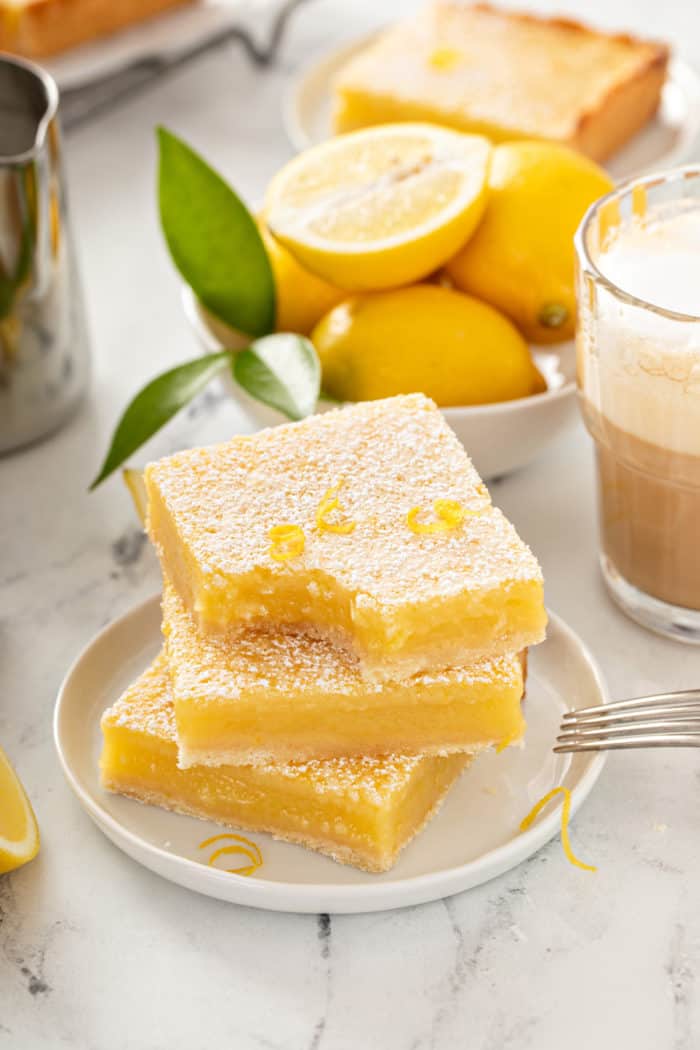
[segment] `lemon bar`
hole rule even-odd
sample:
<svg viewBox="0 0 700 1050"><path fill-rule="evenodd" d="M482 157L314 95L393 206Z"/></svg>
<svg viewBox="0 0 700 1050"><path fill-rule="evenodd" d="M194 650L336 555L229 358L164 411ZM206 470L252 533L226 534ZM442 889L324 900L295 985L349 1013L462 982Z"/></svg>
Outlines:
<svg viewBox="0 0 700 1050"><path fill-rule="evenodd" d="M497 10L487 4L438 3L385 31L340 70L334 82L334 126L341 132L381 123L409 120L429 121L469 132L480 132L495 141L530 138L551 140L571 146L597 160L603 160L646 124L658 107L669 58L668 48L659 43L595 31L574 21Z"/></svg>
<svg viewBox="0 0 700 1050"><path fill-rule="evenodd" d="M470 762L469 754L421 758L399 757L340 759L276 765L178 768L176 728L163 653L102 717L104 744L101 759L101 777L104 788L150 804L244 830L270 833L276 838L300 844L367 871L382 872L393 866L399 852L434 814L453 782Z"/></svg>
<svg viewBox="0 0 700 1050"><path fill-rule="evenodd" d="M192 0L69 0L0 0L0 49L29 57L38 57L51 55L112 33L134 23L183 5Z"/></svg>
<svg viewBox="0 0 700 1050"><path fill-rule="evenodd" d="M429 668L462 665L476 656L518 651L543 639L546 621L541 571L534 557L499 510L493 507L487 491L458 440L432 401L418 394L358 404L212 446L182 452L147 466L148 530L159 552L165 576L171 580L205 634L257 622L303 625L355 653L366 680L403 679Z"/></svg>
<svg viewBox="0 0 700 1050"><path fill-rule="evenodd" d="M163 601L163 626L177 726L180 766L261 763L394 753L407 754L438 754L500 746L520 740L525 729L520 703L523 692L523 671L516 655L484 658L465 667L419 674L404 682L365 683L353 657L320 638L300 633L252 628L233 637L200 635L173 589L166 582Z"/></svg>

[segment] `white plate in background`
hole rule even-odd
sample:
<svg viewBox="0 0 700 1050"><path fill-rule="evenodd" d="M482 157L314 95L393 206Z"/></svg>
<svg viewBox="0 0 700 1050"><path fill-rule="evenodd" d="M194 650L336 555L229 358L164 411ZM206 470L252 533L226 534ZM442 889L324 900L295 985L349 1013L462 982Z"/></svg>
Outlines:
<svg viewBox="0 0 700 1050"><path fill-rule="evenodd" d="M85 649L68 673L57 699L54 722L55 743L66 779L83 807L110 840L138 863L183 887L226 901L275 911L346 913L379 911L431 901L474 887L512 868L537 851L560 830L560 807L551 808L524 834L517 827L534 803L553 787L562 784L572 790L572 811L576 811L593 787L604 764L604 754L554 755L552 748L564 710L592 706L606 701L605 690L596 664L576 634L552 613L546 642L530 650L525 714L528 724L524 747L481 756L452 789L439 813L401 855L393 870L380 875L367 874L298 846L276 841L267 835L247 833L260 846L264 865L251 877L236 876L208 866L198 847L202 840L223 830L213 823L182 816L105 792L99 782L98 760L101 747L100 717L153 658L161 645L159 596L152 597L103 630ZM562 855L562 874L572 878L587 878L582 872L570 868ZM596 860L586 854L585 842L577 845L584 860Z"/></svg>
<svg viewBox="0 0 700 1050"><path fill-rule="evenodd" d="M669 168L692 159L694 150L700 147L700 78L689 65L678 59L670 61L668 78L664 88L659 112L653 120L607 162L606 167L614 179L619 180L648 171ZM365 48L378 34L373 33L336 49L305 67L289 85L284 105L285 125L289 139L297 151L332 137L331 111L332 99L331 80L348 60Z"/></svg>
<svg viewBox="0 0 700 1050"><path fill-rule="evenodd" d="M133 65L156 60L175 61L208 40L216 38L229 28L238 28L255 41L266 39L271 25L282 7L282 0L201 0L195 3L164 12L110 34L41 60L41 64L56 80L60 89L78 89Z"/></svg>

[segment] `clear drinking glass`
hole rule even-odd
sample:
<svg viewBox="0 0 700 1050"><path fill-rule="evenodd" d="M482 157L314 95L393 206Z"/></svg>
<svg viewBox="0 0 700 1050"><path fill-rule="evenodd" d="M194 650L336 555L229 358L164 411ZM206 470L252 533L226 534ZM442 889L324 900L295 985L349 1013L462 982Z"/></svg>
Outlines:
<svg viewBox="0 0 700 1050"><path fill-rule="evenodd" d="M630 180L590 207L576 235L578 312L577 361L580 406L596 450L602 573L612 597L632 618L653 630L680 640L700 644L700 165Z"/></svg>

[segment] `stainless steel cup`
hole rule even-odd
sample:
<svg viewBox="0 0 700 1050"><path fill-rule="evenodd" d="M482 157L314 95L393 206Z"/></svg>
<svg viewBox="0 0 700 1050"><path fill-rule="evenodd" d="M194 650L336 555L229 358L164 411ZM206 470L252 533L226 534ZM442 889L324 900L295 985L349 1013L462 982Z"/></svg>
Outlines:
<svg viewBox="0 0 700 1050"><path fill-rule="evenodd" d="M0 452L5 452L41 438L59 427L74 411L86 387L89 370L89 348L80 286L68 223L58 115L58 91L53 79L36 65L0 53Z"/></svg>

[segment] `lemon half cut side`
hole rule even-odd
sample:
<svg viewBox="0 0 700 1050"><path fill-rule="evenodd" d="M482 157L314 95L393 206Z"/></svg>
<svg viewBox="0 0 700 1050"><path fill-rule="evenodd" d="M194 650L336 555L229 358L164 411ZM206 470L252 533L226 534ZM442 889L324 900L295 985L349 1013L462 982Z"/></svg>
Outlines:
<svg viewBox="0 0 700 1050"><path fill-rule="evenodd" d="M335 286L349 290L376 290L414 282L435 271L456 253L474 232L486 207L488 171L492 148L486 137L466 134L428 124L402 123L365 129L329 140L299 155L287 164L270 183L264 206L269 230L305 267Z"/></svg>
<svg viewBox="0 0 700 1050"><path fill-rule="evenodd" d="M38 826L29 800L16 774L3 750L0 747L0 874L11 871L32 860L38 852L40 843Z"/></svg>

